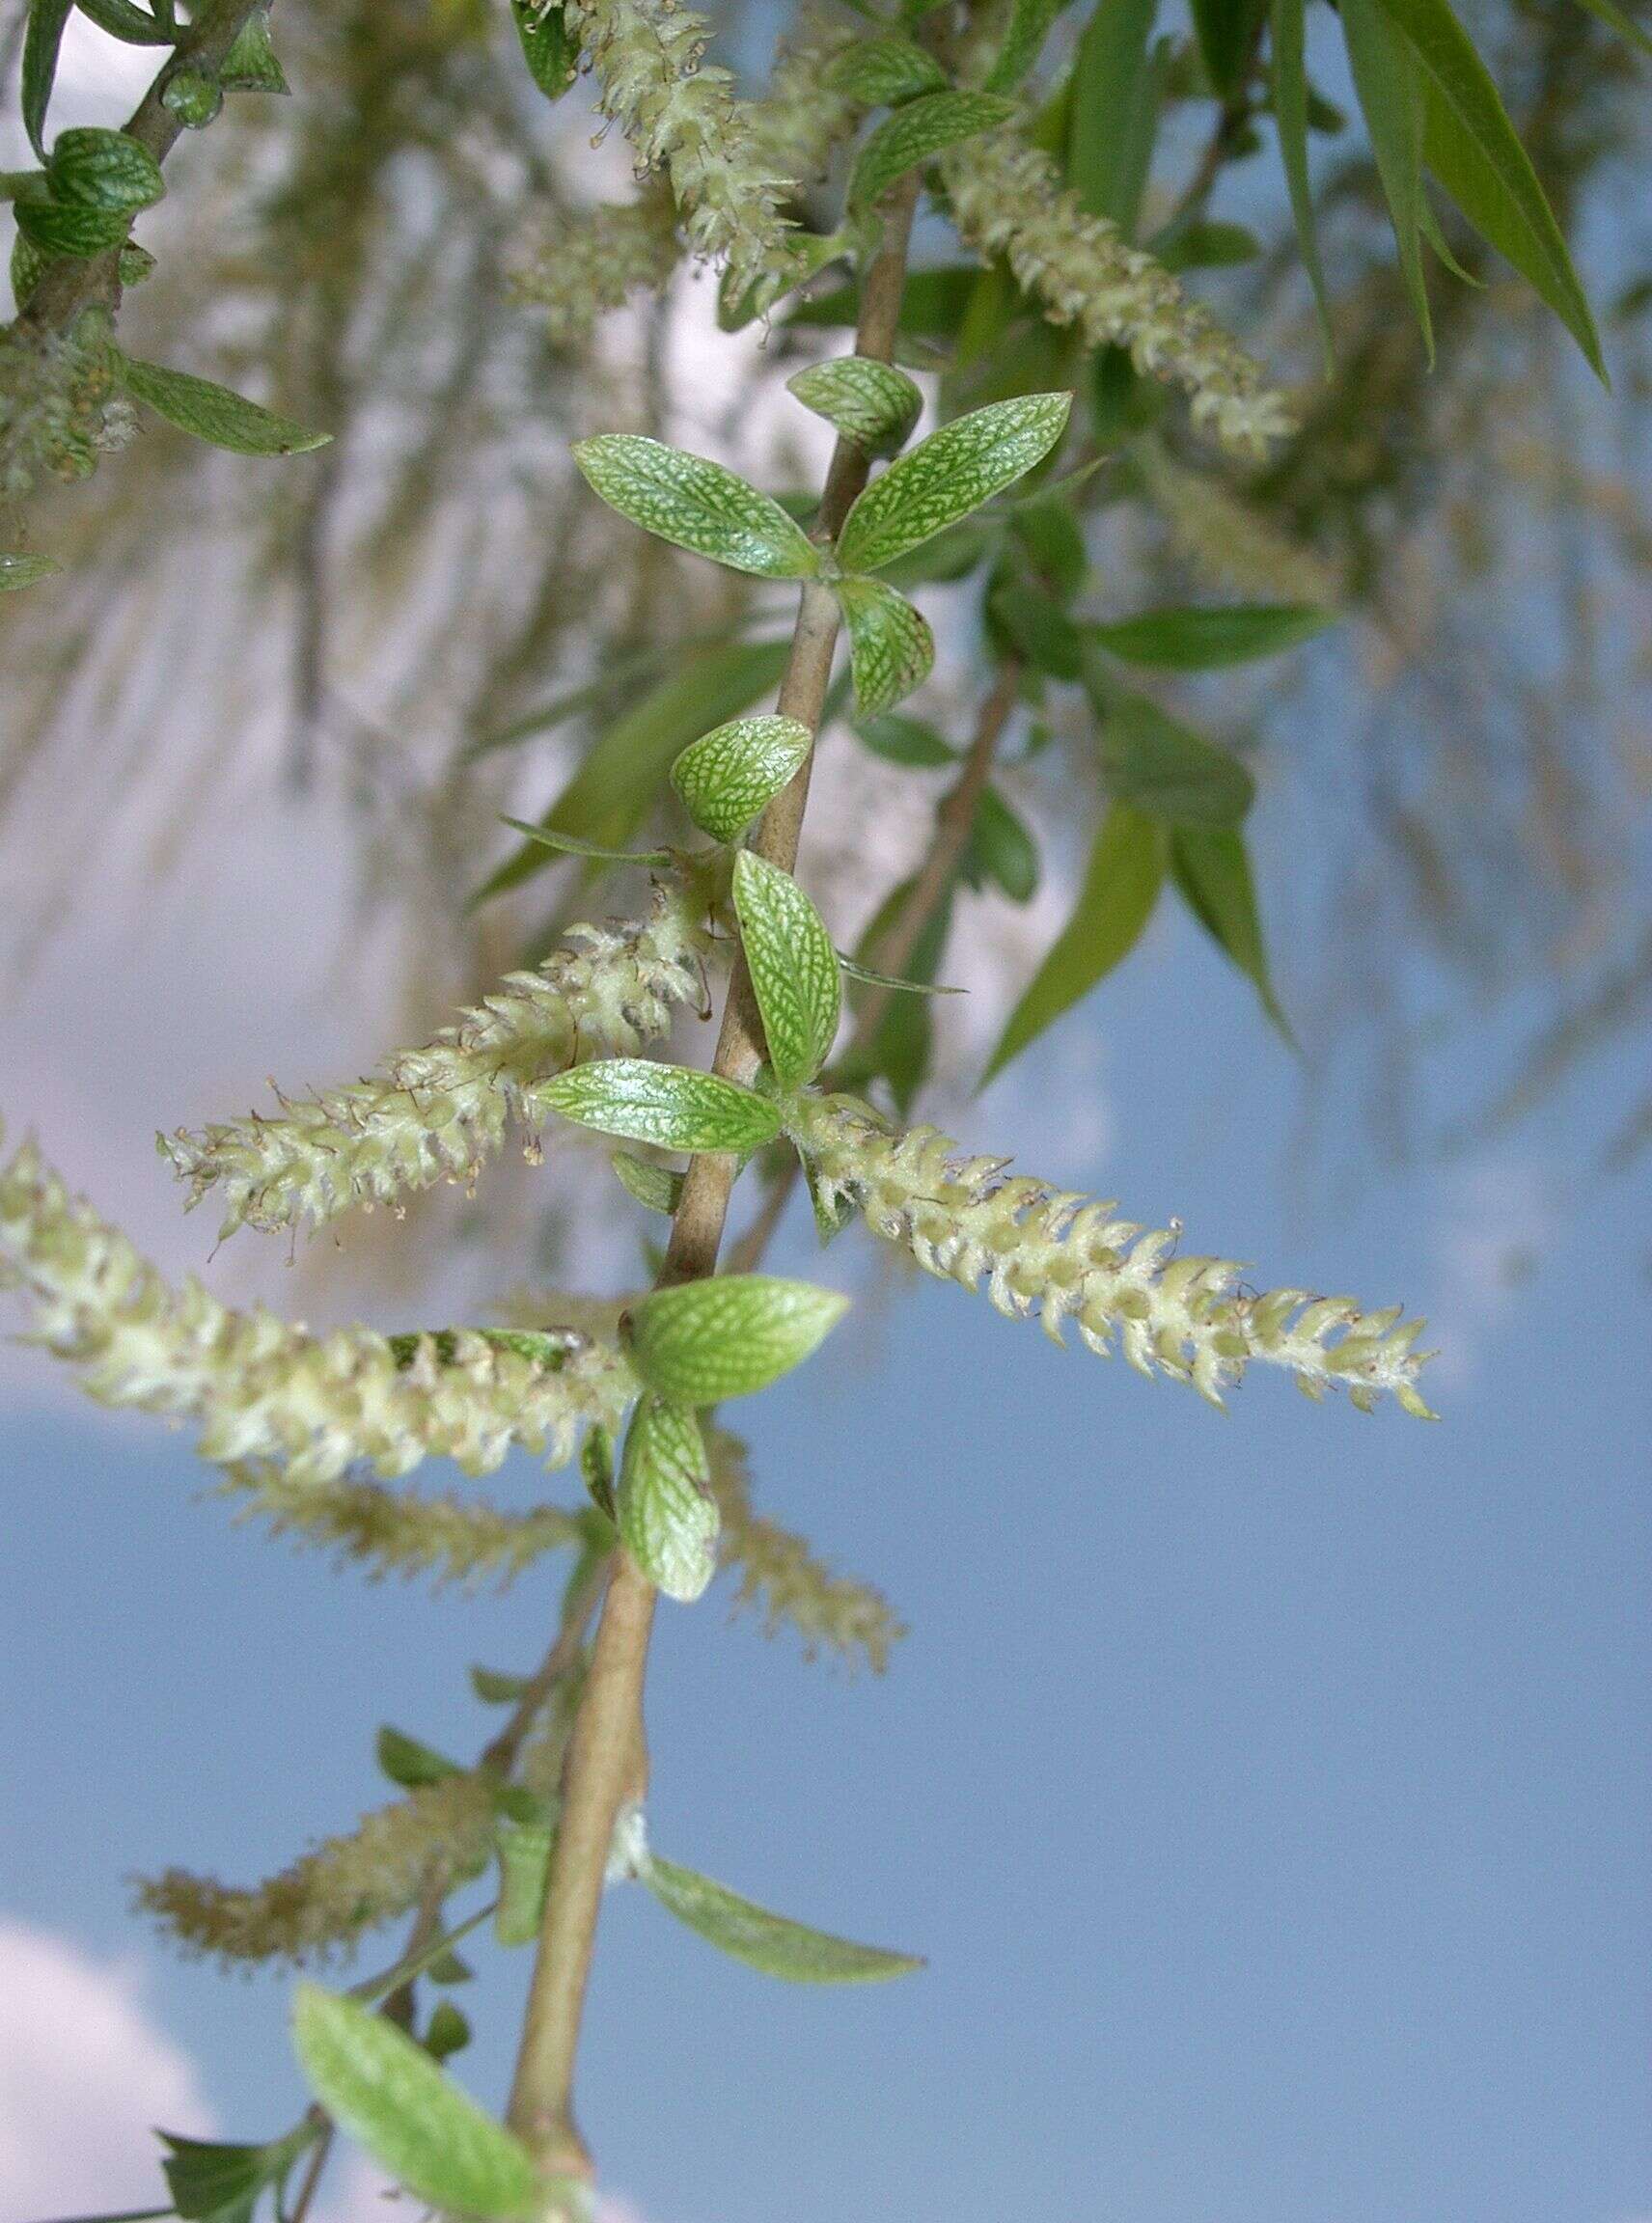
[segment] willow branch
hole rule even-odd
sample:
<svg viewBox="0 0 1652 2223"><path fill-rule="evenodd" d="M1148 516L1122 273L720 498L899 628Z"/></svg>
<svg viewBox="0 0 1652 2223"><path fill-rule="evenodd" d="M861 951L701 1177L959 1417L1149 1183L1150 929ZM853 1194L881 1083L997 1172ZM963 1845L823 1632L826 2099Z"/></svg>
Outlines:
<svg viewBox="0 0 1652 2223"><path fill-rule="evenodd" d="M573 2122L571 2088L604 1878L616 1819L647 1785L642 1699L656 1592L623 1550L617 1552L569 1746L544 1912L509 2112L509 2123L551 2174L589 2176L590 2158ZM915 172L895 186L882 204L883 239L866 273L855 343L858 355L887 362L892 355L905 285L906 254L920 182ZM729 1156L702 1155L691 1160L660 1277L662 1286L707 1276L715 1272L736 1166ZM839 630L838 605L828 586L805 582L777 711L819 730ZM762 1058L761 1031L746 969L739 959L730 985L713 1068L722 1077L748 1082ZM789 871L795 862L807 801L812 756L765 811L753 845L762 858ZM858 446L840 438L832 456L814 530L822 541L834 540L869 470L869 458Z"/></svg>

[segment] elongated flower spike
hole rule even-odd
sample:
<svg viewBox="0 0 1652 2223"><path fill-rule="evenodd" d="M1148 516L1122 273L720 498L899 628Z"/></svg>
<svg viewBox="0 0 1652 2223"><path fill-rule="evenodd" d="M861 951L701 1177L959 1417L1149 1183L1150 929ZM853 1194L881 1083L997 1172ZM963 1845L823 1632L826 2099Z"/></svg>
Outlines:
<svg viewBox="0 0 1652 2223"><path fill-rule="evenodd" d="M1108 1356L1115 1339L1137 1371L1186 1380L1217 1406L1253 1359L1286 1368L1310 1397L1342 1387L1359 1410L1370 1411L1385 1391L1415 1416L1434 1418L1415 1385L1426 1355L1416 1350L1424 1323L1400 1320L1399 1307L1367 1314L1349 1299L1321 1299L1292 1288L1252 1295L1241 1290L1236 1262L1175 1254L1177 1235L1113 1219L1114 1205L1057 1190L1037 1178L1008 1175L1006 1159L965 1156L934 1128L894 1129L857 1098L834 1096L801 1099L791 1131L828 1212L843 1202L860 1208L873 1232L904 1249L924 1271L975 1290L984 1278L991 1303L1010 1319L1036 1315L1057 1341L1069 1318L1088 1349Z"/></svg>

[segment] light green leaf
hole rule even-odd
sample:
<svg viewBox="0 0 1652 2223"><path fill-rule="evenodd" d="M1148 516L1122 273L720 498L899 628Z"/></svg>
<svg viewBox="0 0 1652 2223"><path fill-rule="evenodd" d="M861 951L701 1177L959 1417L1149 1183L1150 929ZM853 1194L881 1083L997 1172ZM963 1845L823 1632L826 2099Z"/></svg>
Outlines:
<svg viewBox="0 0 1652 2223"><path fill-rule="evenodd" d="M1246 815L1254 798L1254 782L1245 765L1236 757L1141 697L1127 696L1114 704L1101 732L1101 756L1107 783L1115 798L1166 822L1210 826L1237 824Z"/></svg>
<svg viewBox="0 0 1652 2223"><path fill-rule="evenodd" d="M896 106L913 97L946 87L946 74L935 58L907 39L891 36L873 36L860 39L832 58L824 73L827 87L865 107Z"/></svg>
<svg viewBox="0 0 1652 2223"><path fill-rule="evenodd" d="M293 2003L293 2040L306 2078L328 2114L399 2183L437 2209L506 2223L529 2223L543 2210L546 2194L528 2151L513 2135L483 2113L404 2032L360 2004L305 1982L298 1987Z"/></svg>
<svg viewBox="0 0 1652 2223"><path fill-rule="evenodd" d="M1223 606L1169 606L1146 611L1126 619L1086 627L1087 637L1113 656L1136 665L1185 671L1201 671L1244 662L1282 652L1317 635L1335 620L1335 612L1309 604L1239 604Z"/></svg>
<svg viewBox="0 0 1652 2223"><path fill-rule="evenodd" d="M841 981L835 947L819 913L792 876L748 850L735 858L732 881L733 903L739 920L742 946L762 1023L770 1068L783 1088L796 1088L814 1079L830 1053L840 1018Z"/></svg>
<svg viewBox="0 0 1652 2223"><path fill-rule="evenodd" d="M479 1664L471 1666L469 1673L473 1689L480 1702L492 1705L514 1705L525 1695L530 1686L528 1678L503 1673Z"/></svg>
<svg viewBox="0 0 1652 2223"><path fill-rule="evenodd" d="M0 553L0 592L19 590L60 571L62 566L52 559L39 554Z"/></svg>
<svg viewBox="0 0 1652 2223"><path fill-rule="evenodd" d="M1166 870L1166 839L1162 828L1152 819L1124 803L1115 803L1098 831L1075 910L1012 1013L983 1076L983 1085L1115 967L1138 942L1156 904Z"/></svg>
<svg viewBox="0 0 1652 2223"><path fill-rule="evenodd" d="M676 1404L698 1408L761 1390L808 1358L841 1317L849 1301L838 1293L797 1281L757 1275L717 1276L660 1289L641 1300L630 1315L631 1352L640 1375L658 1395Z"/></svg>
<svg viewBox="0 0 1652 2223"><path fill-rule="evenodd" d="M273 46L269 25L268 6L256 8L242 26L218 72L218 80L223 89L287 96L290 90Z"/></svg>
<svg viewBox="0 0 1652 2223"><path fill-rule="evenodd" d="M178 427L209 444L245 455L277 456L313 451L329 443L331 433L312 431L213 382L116 352L116 372L127 393Z"/></svg>
<svg viewBox="0 0 1652 2223"><path fill-rule="evenodd" d="M913 768L931 769L956 764L959 753L927 723L896 713L863 719L854 726L857 736L872 753L891 762Z"/></svg>
<svg viewBox="0 0 1652 2223"><path fill-rule="evenodd" d="M1294 1038L1273 989L1247 846L1242 833L1231 827L1173 827L1170 838L1170 864L1176 885L1198 921L1256 989L1266 1014L1288 1043Z"/></svg>
<svg viewBox="0 0 1652 2223"><path fill-rule="evenodd" d="M1157 124L1161 74L1149 51L1158 0L1098 0L1079 41L1074 66L1066 163L1067 180L1086 211L1115 222L1128 237L1134 233Z"/></svg>
<svg viewBox="0 0 1652 2223"><path fill-rule="evenodd" d="M655 1395L639 1400L626 1435L617 1493L617 1523L626 1549L654 1586L677 1602L692 1603L702 1595L715 1575L720 1515L711 1492L709 1464L699 1423L689 1408Z"/></svg>
<svg viewBox="0 0 1652 2223"><path fill-rule="evenodd" d="M634 851L613 848L546 827L506 815L501 822L520 834L529 841L560 853L608 863L657 866L670 864L670 852L664 849Z"/></svg>
<svg viewBox="0 0 1652 2223"><path fill-rule="evenodd" d="M31 146L42 162L45 158L43 132L64 31L72 9L72 0L30 0L21 61L21 110Z"/></svg>
<svg viewBox="0 0 1652 2223"><path fill-rule="evenodd" d="M1422 76L1411 48L1392 24L1379 0L1346 0L1339 13L1350 67L1393 228L1402 276L1422 334L1429 363L1433 363L1433 339L1420 247L1421 171L1425 103Z"/></svg>
<svg viewBox="0 0 1652 2223"><path fill-rule="evenodd" d="M1476 231L1524 275L1566 327L1604 384L1606 373L1593 318L1553 211L1502 105L1498 90L1446 0L1361 0L1363 6L1379 5L1392 35L1402 40L1422 81L1422 155L1429 169Z"/></svg>
<svg viewBox="0 0 1652 2223"><path fill-rule="evenodd" d="M130 217L123 211L24 195L13 205L19 234L43 255L85 259L116 246L124 238Z"/></svg>
<svg viewBox="0 0 1652 2223"><path fill-rule="evenodd" d="M854 503L839 538L836 554L846 572L876 571L971 513L1043 459L1057 445L1065 429L1071 405L1071 394L1050 393L1018 397L976 410L934 432L874 479Z"/></svg>
<svg viewBox="0 0 1652 2223"><path fill-rule="evenodd" d="M1644 54L1652 55L1652 37L1611 0L1579 0L1581 4L1601 22L1629 41Z"/></svg>
<svg viewBox="0 0 1652 2223"><path fill-rule="evenodd" d="M960 986L950 986L889 974L856 961L839 951L839 964L843 974L856 982L921 996L966 994L968 990Z"/></svg>
<svg viewBox="0 0 1652 2223"><path fill-rule="evenodd" d="M1318 242L1308 154L1308 86L1305 58L1306 0L1272 0L1271 28L1272 67L1272 99L1281 157L1301 257L1311 286L1318 315L1328 374L1333 363L1334 333Z"/></svg>
<svg viewBox="0 0 1652 2223"><path fill-rule="evenodd" d="M536 1104L588 1128L667 1150L748 1153L771 1141L779 1132L779 1114L770 1100L709 1072L637 1058L593 1060L552 1077L534 1088Z"/></svg>
<svg viewBox="0 0 1652 2223"><path fill-rule="evenodd" d="M949 147L1003 124L1014 112L1014 102L993 94L945 90L928 94L900 108L873 131L860 151L851 177L847 205L860 211L871 207L899 178Z"/></svg>
<svg viewBox="0 0 1652 2223"><path fill-rule="evenodd" d="M197 130L206 128L221 112L224 97L221 84L215 76L186 66L167 78L161 90L161 104L187 129Z"/></svg>
<svg viewBox="0 0 1652 2223"><path fill-rule="evenodd" d="M933 667L935 650L932 632L920 612L897 591L881 581L861 577L845 577L835 583L835 590L850 635L851 670L857 708L863 716L884 712L921 686Z"/></svg>
<svg viewBox="0 0 1652 2223"><path fill-rule="evenodd" d="M985 80L983 89L994 94L1012 94L1036 64L1051 26L1068 4L1068 0L1012 0L1010 17L997 57Z"/></svg>
<svg viewBox="0 0 1652 2223"><path fill-rule="evenodd" d="M640 1870L641 1880L667 1909L716 1948L766 1974L798 1983L860 1983L881 1981L923 1967L921 1958L858 1944L772 1913L702 1874L650 1854Z"/></svg>
<svg viewBox="0 0 1652 2223"><path fill-rule="evenodd" d="M809 755L813 739L810 727L793 718L771 715L733 720L699 737L674 760L670 778L689 816L700 829L723 843L735 841L774 796L787 785Z"/></svg>
<svg viewBox="0 0 1652 2223"><path fill-rule="evenodd" d="M563 7L558 4L544 5L542 0L509 0L523 54L536 85L550 100L556 100L571 87L577 74L579 56L578 41L567 27Z"/></svg>
<svg viewBox="0 0 1652 2223"><path fill-rule="evenodd" d="M375 1742L375 1756L380 1769L390 1780L402 1787L411 1788L431 1784L463 1771L458 1765L423 1743L389 1725L379 1728Z"/></svg>
<svg viewBox="0 0 1652 2223"><path fill-rule="evenodd" d="M606 434L577 442L572 450L577 465L596 495L627 519L669 542L745 573L776 578L812 576L819 567L819 552L776 502L717 463L640 435Z"/></svg>
<svg viewBox="0 0 1652 2223"><path fill-rule="evenodd" d="M122 130L79 126L58 134L47 169L51 191L60 202L130 215L160 201L166 189L159 166L146 148Z"/></svg>
<svg viewBox="0 0 1652 2223"><path fill-rule="evenodd" d="M494 1913L494 1932L497 1942L509 1948L534 1943L539 1933L547 1888L550 1858L555 1840L555 1825L550 1823L500 1820L495 1826L495 1848L500 1869L500 1891Z"/></svg>
<svg viewBox="0 0 1652 2223"><path fill-rule="evenodd" d="M622 1187L645 1207L669 1217L674 1216L679 1203L684 1175L653 1161L647 1161L625 1152L615 1152L611 1160L613 1168Z"/></svg>
<svg viewBox="0 0 1652 2223"><path fill-rule="evenodd" d="M904 372L888 364L857 356L840 356L796 372L786 382L787 388L800 402L871 454L893 453L902 446L922 414L922 393Z"/></svg>

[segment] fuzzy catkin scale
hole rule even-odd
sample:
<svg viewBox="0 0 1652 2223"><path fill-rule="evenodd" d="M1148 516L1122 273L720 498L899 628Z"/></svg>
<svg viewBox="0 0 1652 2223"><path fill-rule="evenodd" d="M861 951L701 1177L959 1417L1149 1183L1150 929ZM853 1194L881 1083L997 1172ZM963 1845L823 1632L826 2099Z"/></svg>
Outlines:
<svg viewBox="0 0 1652 2223"><path fill-rule="evenodd" d="M521 244L509 281L514 295L543 311L548 337L559 345L578 345L589 340L600 316L621 307L633 291L660 291L677 265L678 252L675 209L669 191L655 188L630 204L600 206L567 218Z"/></svg>
<svg viewBox="0 0 1652 2223"><path fill-rule="evenodd" d="M91 476L102 454L123 448L136 433L136 418L115 380L107 316L98 312L86 312L70 333L34 332L15 325L0 328L0 504L22 503L44 477L74 483Z"/></svg>
<svg viewBox="0 0 1652 2223"><path fill-rule="evenodd" d="M448 1178L468 1183L502 1146L512 1120L533 1135L547 1117L535 1086L576 1060L633 1053L669 1030L675 1009L702 1000L708 941L702 922L703 897L675 882L659 889L649 919L609 927L578 925L537 972L510 974L491 996L424 1048L393 1057L379 1077L283 1104L282 1112L159 1137L156 1145L189 1185L191 1207L216 1188L226 1200L221 1238L245 1223L265 1230L326 1221L347 1208L376 1205Z"/></svg>
<svg viewBox="0 0 1652 2223"><path fill-rule="evenodd" d="M1175 1254L1176 1234L1112 1219L1115 1207L1006 1170L1005 1159L962 1156L953 1141L931 1127L895 1130L854 1097L803 1099L791 1129L825 1203L856 1205L875 1233L904 1249L923 1270L975 1291L984 1279L991 1303L1008 1318L1037 1316L1056 1341L1069 1318L1089 1350L1108 1356L1115 1340L1138 1372L1182 1378L1216 1405L1253 1359L1285 1367L1312 1398L1340 1386L1363 1412L1386 1391L1414 1416L1433 1417L1416 1386L1421 1320L1401 1321L1399 1308L1364 1313L1351 1299L1321 1299L1294 1288L1251 1295L1240 1288L1236 1262Z"/></svg>
<svg viewBox="0 0 1652 2223"><path fill-rule="evenodd" d="M314 1335L262 1309L232 1311L190 1276L177 1289L61 1181L27 1141L0 1174L0 1287L19 1287L33 1308L30 1337L71 1363L87 1392L99 1400L198 1424L200 1456L230 1468L246 1461L279 1466L291 1485L333 1483L360 1461L385 1478L404 1474L427 1456L451 1456L469 1473L491 1472L517 1444L557 1465L568 1461L586 1425L617 1426L637 1386L624 1355L574 1331L545 1336L540 1357L530 1356L522 1338L471 1330L391 1340L358 1326Z"/></svg>
<svg viewBox="0 0 1652 2223"><path fill-rule="evenodd" d="M1193 420L1238 453L1260 456L1292 427L1284 398L1267 385L1260 368L1157 260L1129 244L1111 221L1088 213L1063 185L1055 162L1011 128L975 138L947 152L940 166L959 236L983 256L1004 256L1021 288L1040 300L1050 320L1078 325L1090 345L1122 344L1141 373L1180 385L1188 393Z"/></svg>

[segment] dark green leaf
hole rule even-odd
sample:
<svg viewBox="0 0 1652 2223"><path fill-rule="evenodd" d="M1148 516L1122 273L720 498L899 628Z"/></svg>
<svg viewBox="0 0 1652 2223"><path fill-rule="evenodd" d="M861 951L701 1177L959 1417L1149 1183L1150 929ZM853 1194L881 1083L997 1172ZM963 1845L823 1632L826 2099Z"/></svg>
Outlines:
<svg viewBox="0 0 1652 2223"><path fill-rule="evenodd" d="M1379 0L1343 0L1339 12L1351 70L1393 227L1402 276L1432 364L1433 340L1420 248L1421 170L1425 105L1423 79L1411 47L1394 27Z"/></svg>
<svg viewBox="0 0 1652 2223"><path fill-rule="evenodd" d="M1273 990L1247 846L1243 835L1237 829L1178 826L1170 834L1170 863L1176 885L1202 926L1255 987L1268 1017L1289 1043L1292 1034Z"/></svg>
<svg viewBox="0 0 1652 2223"><path fill-rule="evenodd" d="M1101 731L1101 755L1108 785L1116 799L1168 823L1208 826L1237 824L1247 814L1254 796L1254 781L1241 760L1142 698L1128 695L1113 705Z"/></svg>
<svg viewBox="0 0 1652 2223"><path fill-rule="evenodd" d="M213 382L178 370L117 353L117 374L127 392L173 425L209 444L249 456L277 456L312 451L327 444L333 435L310 430Z"/></svg>
<svg viewBox="0 0 1652 2223"><path fill-rule="evenodd" d="M160 168L145 147L123 131L86 127L62 131L55 140L47 172L52 195L62 203L129 214L159 202L166 190Z"/></svg>
<svg viewBox="0 0 1652 2223"><path fill-rule="evenodd" d="M1225 99L1237 93L1245 77L1266 0L1191 0L1200 51L1214 90Z"/></svg>
<svg viewBox="0 0 1652 2223"><path fill-rule="evenodd" d="M1025 580L1002 579L993 588L988 602L989 614L1019 658L1034 671L1063 682L1077 681L1084 670L1084 642L1079 629L1055 598L1040 587Z"/></svg>
<svg viewBox="0 0 1652 2223"><path fill-rule="evenodd" d="M1032 899L1038 883L1039 871L1036 845L1024 824L993 787L984 788L977 803L961 869L971 885L979 886L984 879L994 881L1011 900L1021 905Z"/></svg>
<svg viewBox="0 0 1652 2223"><path fill-rule="evenodd" d="M429 1746L386 1724L378 1731L375 1743L375 1757L382 1771L394 1782L402 1787L411 1788L431 1784L462 1771L458 1766Z"/></svg>
<svg viewBox="0 0 1652 2223"><path fill-rule="evenodd" d="M147 11L132 4L132 0L76 0L80 12L106 33L124 43L164 47L175 42L175 33Z"/></svg>
<svg viewBox="0 0 1652 2223"><path fill-rule="evenodd" d="M45 158L43 133L64 31L72 9L73 0L30 0L21 61L21 109L31 147L43 162Z"/></svg>
<svg viewBox="0 0 1652 2223"><path fill-rule="evenodd" d="M1067 181L1087 211L1115 221L1127 235L1133 235L1151 152L1159 101L1159 74L1148 51L1158 0L1098 0L1080 41L1075 60L1066 167Z"/></svg>
<svg viewBox="0 0 1652 2223"><path fill-rule="evenodd" d="M702 1874L650 1854L640 1870L641 1880L669 1911L720 1950L764 1973L799 1983L859 1983L880 1981L916 1970L924 1964L920 1958L853 1943L772 1913Z"/></svg>
<svg viewBox="0 0 1652 2223"><path fill-rule="evenodd" d="M1652 37L1611 0L1581 0L1581 4L1601 22L1629 41L1644 54L1652 55Z"/></svg>
<svg viewBox="0 0 1652 2223"><path fill-rule="evenodd" d="M1281 156L1301 257L1312 288L1318 315L1328 372L1332 365L1334 338L1327 291L1319 251L1308 154L1308 86L1305 62L1305 0L1272 0L1272 99Z"/></svg>
<svg viewBox="0 0 1652 2223"><path fill-rule="evenodd" d="M46 256L89 258L119 244L124 237L130 219L126 212L45 199L21 198L14 205L18 233Z"/></svg>
<svg viewBox="0 0 1652 2223"><path fill-rule="evenodd" d="M618 1526L627 1551L656 1588L679 1603L693 1603L703 1593L715 1574L720 1514L710 1488L710 1469L702 1435L692 1409L652 1394L638 1401L627 1432L616 1495Z"/></svg>
<svg viewBox="0 0 1652 2223"><path fill-rule="evenodd" d="M1067 496L1052 489L1012 505L1012 531L1041 578L1064 603L1079 590L1088 575L1088 560L1083 529Z"/></svg>
<svg viewBox="0 0 1652 2223"><path fill-rule="evenodd" d="M887 711L924 682L934 663L934 639L926 620L909 601L881 580L850 576L835 582L835 589L850 636L851 667L857 709L864 716Z"/></svg>
<svg viewBox="0 0 1652 2223"><path fill-rule="evenodd" d="M469 2045L471 2037L471 2028L468 2019L453 2002L445 2000L437 2004L428 2021L423 2041L426 2052L436 2062L442 2062Z"/></svg>
<svg viewBox="0 0 1652 2223"><path fill-rule="evenodd" d="M779 1130L779 1115L771 1101L709 1072L635 1058L616 1058L581 1064L536 1085L535 1097L546 1110L594 1130L669 1150L746 1153L773 1140Z"/></svg>
<svg viewBox="0 0 1652 2223"><path fill-rule="evenodd" d="M258 2144L198 2140L162 2130L157 2133L167 2151L161 2162L176 2214L191 2223L223 2223L250 2216L262 2192L283 2182L297 2156L313 2144L320 2129L319 2124L302 2124L279 2139Z"/></svg>
<svg viewBox="0 0 1652 2223"><path fill-rule="evenodd" d="M983 1076L983 1086L1057 1019L1090 991L1137 944L1156 904L1166 869L1166 837L1156 821L1121 802L1111 808L1096 837L1074 913L1014 1009Z"/></svg>
<svg viewBox="0 0 1652 2223"><path fill-rule="evenodd" d="M860 151L850 178L849 207L860 210L870 208L897 179L947 148L1003 124L1015 112L1012 101L986 93L946 90L928 94L896 110L871 134Z"/></svg>
<svg viewBox="0 0 1652 2223"><path fill-rule="evenodd" d="M849 1302L839 1293L806 1283L758 1275L717 1276L660 1289L640 1300L630 1315L631 1351L639 1373L656 1395L679 1406L700 1408L763 1389L807 1358L840 1319Z"/></svg>
<svg viewBox="0 0 1652 2223"><path fill-rule="evenodd" d="M1152 251L1166 268L1176 271L1198 268L1234 267L1258 259L1263 249L1254 233L1238 224L1209 220L1195 220L1152 242Z"/></svg>
<svg viewBox="0 0 1652 2223"><path fill-rule="evenodd" d="M442 1987L457 1986L474 1980L474 1971L458 1953L449 1947L441 1950L429 1963L425 1973L432 1984Z"/></svg>
<svg viewBox="0 0 1652 2223"><path fill-rule="evenodd" d="M223 91L217 77L186 66L166 79L161 92L162 105L187 129L204 129L216 119L223 106Z"/></svg>
<svg viewBox="0 0 1652 2223"><path fill-rule="evenodd" d="M470 1670L470 1679L475 1694L482 1703L496 1705L514 1705L525 1695L530 1686L529 1679L489 1669L482 1665L473 1665Z"/></svg>
<svg viewBox="0 0 1652 2223"><path fill-rule="evenodd" d="M1127 619L1086 627L1087 637L1114 656L1137 665L1186 671L1214 669L1280 653L1311 638L1335 621L1335 612L1305 604L1240 604L1215 607L1172 606L1146 611Z"/></svg>
<svg viewBox="0 0 1652 2223"><path fill-rule="evenodd" d="M600 498L627 519L667 541L746 573L773 578L798 578L812 575L819 568L819 553L797 525L777 503L718 463L640 435L607 434L574 443L573 453L581 473Z"/></svg>
<svg viewBox="0 0 1652 2223"><path fill-rule="evenodd" d="M571 87L578 72L579 43L566 24L563 8L556 0L509 0L525 61L537 86L549 99L556 100Z"/></svg>

